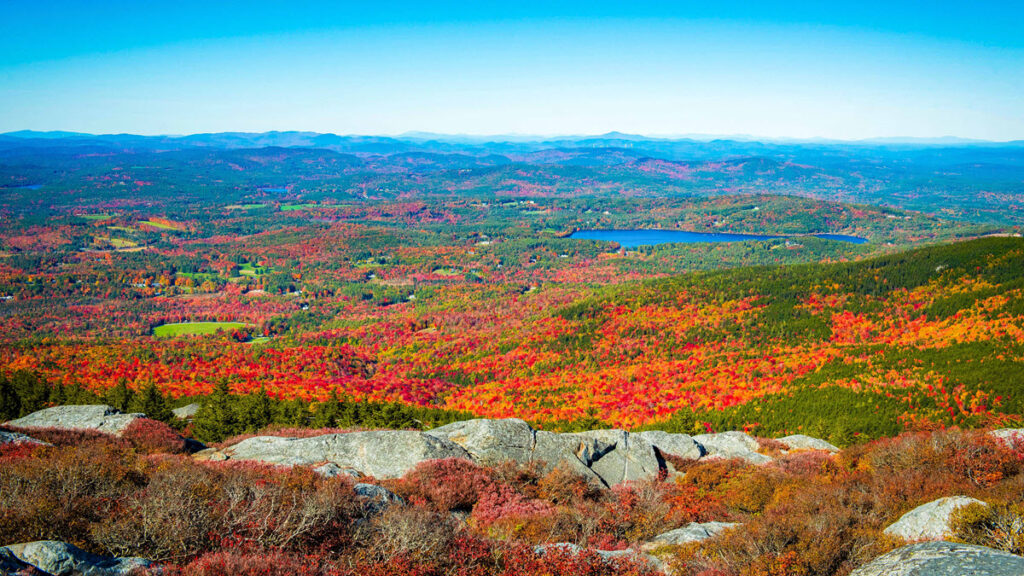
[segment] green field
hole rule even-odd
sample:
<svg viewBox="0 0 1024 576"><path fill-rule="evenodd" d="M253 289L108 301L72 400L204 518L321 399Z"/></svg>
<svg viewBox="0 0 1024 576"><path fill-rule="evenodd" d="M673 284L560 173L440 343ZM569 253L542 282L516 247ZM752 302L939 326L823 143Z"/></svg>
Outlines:
<svg viewBox="0 0 1024 576"><path fill-rule="evenodd" d="M280 208L281 211L291 211L302 210L308 208L314 208L320 205L313 203L307 203L305 204L289 204L281 205Z"/></svg>
<svg viewBox="0 0 1024 576"><path fill-rule="evenodd" d="M242 276L256 277L264 273L265 269L261 267L257 267L255 264L246 262L240 265L239 268L239 274Z"/></svg>
<svg viewBox="0 0 1024 576"><path fill-rule="evenodd" d="M174 226L163 223L150 220L145 220L140 223L159 229L169 230L180 231L179 227Z"/></svg>
<svg viewBox="0 0 1024 576"><path fill-rule="evenodd" d="M206 335L213 334L219 331L229 331L246 327L248 324L237 322L188 322L184 323L167 324L158 326L153 329L153 336L160 338L169 338L181 336L200 335Z"/></svg>
<svg viewBox="0 0 1024 576"><path fill-rule="evenodd" d="M87 220L105 220L117 216L117 214L107 213L99 213L95 214L79 214L78 216Z"/></svg>

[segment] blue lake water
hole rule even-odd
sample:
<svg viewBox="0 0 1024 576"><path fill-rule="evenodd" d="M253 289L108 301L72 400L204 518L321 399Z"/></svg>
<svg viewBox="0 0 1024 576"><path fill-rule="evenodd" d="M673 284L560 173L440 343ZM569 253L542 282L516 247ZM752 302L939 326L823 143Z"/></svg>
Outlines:
<svg viewBox="0 0 1024 576"><path fill-rule="evenodd" d="M765 235L726 233L707 233L670 230L582 230L572 233L568 238L579 239L587 239L618 242L623 248L633 248L639 246L669 243L703 243L749 241L757 241L792 237L799 238L799 236ZM867 239L855 236L832 234L809 234L815 237L858 244L868 243Z"/></svg>

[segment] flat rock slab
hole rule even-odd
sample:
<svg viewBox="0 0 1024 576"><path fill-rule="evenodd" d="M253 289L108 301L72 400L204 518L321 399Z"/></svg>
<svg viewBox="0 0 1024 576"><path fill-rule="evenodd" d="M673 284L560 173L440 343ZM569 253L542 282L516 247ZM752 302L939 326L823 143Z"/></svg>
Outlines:
<svg viewBox="0 0 1024 576"><path fill-rule="evenodd" d="M104 405L69 405L53 407L38 411L21 418L8 422L12 426L23 428L42 428L89 429L111 434L120 435L134 420L146 417L142 414L125 414L110 406Z"/></svg>
<svg viewBox="0 0 1024 576"><path fill-rule="evenodd" d="M731 431L718 433L693 436L694 440L704 448L707 458L740 459L752 464L766 464L774 461L771 457L757 452L760 446L756 439L746 433L737 431Z"/></svg>
<svg viewBox="0 0 1024 576"><path fill-rule="evenodd" d="M580 433L560 434L535 430L521 419L475 419L450 424L425 433L458 444L470 454L475 462L485 466L492 466L504 461L513 461L523 463L539 462L546 471L561 465L578 474L606 485L613 485L627 481L654 477L658 474L659 463L652 446L641 438L621 430L599 430Z"/></svg>
<svg viewBox="0 0 1024 576"><path fill-rule="evenodd" d="M663 533L658 535L653 538L653 543L660 544L664 544L677 545L704 540L712 537L724 531L735 528L742 525L738 523L716 522L697 523L693 522L684 527Z"/></svg>
<svg viewBox="0 0 1024 576"><path fill-rule="evenodd" d="M696 460L700 458L705 454L702 446L695 441L690 435L684 434L674 434L661 431L646 431L636 434L641 438L649 443L662 453L680 458L691 460Z"/></svg>
<svg viewBox="0 0 1024 576"><path fill-rule="evenodd" d="M658 557L633 550L632 549L611 551L603 550L590 550L607 562L613 562L617 559L624 559L635 562L659 573L666 573L667 566ZM552 551L572 555L576 555L589 550L573 543L562 542L534 546L534 553L540 556Z"/></svg>
<svg viewBox="0 0 1024 576"><path fill-rule="evenodd" d="M840 449L827 441L809 436L797 434L779 438L778 441L787 446L790 451L806 450L815 451L839 452Z"/></svg>
<svg viewBox="0 0 1024 576"><path fill-rule="evenodd" d="M1011 429L1010 428L990 430L989 435L1008 444L1024 444L1024 428Z"/></svg>
<svg viewBox="0 0 1024 576"><path fill-rule="evenodd" d="M48 576L46 573L31 565L21 560L11 552L5 548L0 547L0 576Z"/></svg>
<svg viewBox="0 0 1024 576"><path fill-rule="evenodd" d="M27 543L11 545L4 548L20 560L54 576L126 576L137 570L150 566L150 562L141 558L116 558L93 555L67 543L56 541L39 541Z"/></svg>
<svg viewBox="0 0 1024 576"><path fill-rule="evenodd" d="M609 486L631 481L651 479L656 477L660 469L660 464L653 446L641 436L628 433L622 430L614 429L610 430L599 430L579 433L575 436L594 440L603 445L599 454L590 464L590 469L599 476Z"/></svg>
<svg viewBox="0 0 1024 576"><path fill-rule="evenodd" d="M470 455L461 447L447 440L416 431L371 431L323 435L309 438L290 438L267 436L250 438L221 451L224 459L258 461L272 464L285 465L318 466L325 463L332 463L343 469L352 469L366 475L381 478L394 478L401 477L421 462L434 459L459 458L471 460Z"/></svg>
<svg viewBox="0 0 1024 576"><path fill-rule="evenodd" d="M172 412L174 416L180 419L188 419L195 416L201 408L201 405L197 403L192 403L185 406L173 409Z"/></svg>
<svg viewBox="0 0 1024 576"><path fill-rule="evenodd" d="M21 433L4 431L0 430L0 445L7 444L19 444L21 443L39 445L50 445L49 443L41 441L30 436Z"/></svg>
<svg viewBox="0 0 1024 576"><path fill-rule="evenodd" d="M475 419L452 423L426 432L426 434L447 440L459 445L469 453L478 464L492 466L500 462L509 460L524 463L532 461L535 444L535 430L521 419Z"/></svg>
<svg viewBox="0 0 1024 576"><path fill-rule="evenodd" d="M1001 551L985 547L945 542L926 542L901 547L886 554L853 571L849 576L1024 576L1024 558Z"/></svg>
<svg viewBox="0 0 1024 576"><path fill-rule="evenodd" d="M887 534L899 537L909 541L920 540L935 540L944 538L950 530L949 522L951 514L958 508L976 503L986 505L983 501L964 496L952 496L938 499L917 507L905 514L898 520L883 531Z"/></svg>
<svg viewBox="0 0 1024 576"><path fill-rule="evenodd" d="M367 515L375 515L383 512L392 506L399 505L405 505L405 500L393 492L381 486L371 484L357 483L353 488L358 500L364 511Z"/></svg>

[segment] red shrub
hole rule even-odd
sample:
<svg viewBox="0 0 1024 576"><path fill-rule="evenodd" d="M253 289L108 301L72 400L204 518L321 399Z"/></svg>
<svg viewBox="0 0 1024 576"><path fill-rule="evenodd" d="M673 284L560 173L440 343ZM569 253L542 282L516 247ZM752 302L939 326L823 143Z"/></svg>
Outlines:
<svg viewBox="0 0 1024 576"><path fill-rule="evenodd" d="M484 488L477 503L473 509L472 516L479 526L485 527L504 519L519 519L548 514L552 512L551 504L538 500L532 500L527 498L507 485L496 484Z"/></svg>
<svg viewBox="0 0 1024 576"><path fill-rule="evenodd" d="M495 482L488 470L466 460L455 458L426 461L419 464L396 484L400 494L413 502L420 502L429 504L441 511L470 511L485 490L493 488Z"/></svg>
<svg viewBox="0 0 1024 576"><path fill-rule="evenodd" d="M39 444L27 442L14 442L10 443L0 444L0 465L4 465L17 460L25 458L32 455L35 451L44 446Z"/></svg>
<svg viewBox="0 0 1024 576"><path fill-rule="evenodd" d="M341 571L322 566L316 557L301 557L291 556L275 551L259 554L246 554L230 551L219 551L206 554L182 566L167 567L163 573L169 576L319 576L342 575Z"/></svg>
<svg viewBox="0 0 1024 576"><path fill-rule="evenodd" d="M539 555L530 546L511 546L504 554L502 560L502 570L495 572L501 576L538 576L554 574L568 576L638 576L652 573L646 567L634 560L626 558L618 558L606 560L591 550L584 550L577 553L571 550L552 548Z"/></svg>
<svg viewBox="0 0 1024 576"><path fill-rule="evenodd" d="M725 507L717 496L706 493L695 486L679 482L667 484L663 500L670 506L666 519L669 524L682 525L692 522L706 522L714 520L722 520L727 514Z"/></svg>
<svg viewBox="0 0 1024 576"><path fill-rule="evenodd" d="M146 454L156 454L160 453L181 454L186 452L186 440L165 423L147 418L141 418L135 420L128 425L122 434L122 438L126 439L139 452Z"/></svg>
<svg viewBox="0 0 1024 576"><path fill-rule="evenodd" d="M601 488L594 482L574 472L565 466L559 465L538 480L538 491L540 497L557 505L576 505L585 500L590 501L596 500L601 492Z"/></svg>
<svg viewBox="0 0 1024 576"><path fill-rule="evenodd" d="M951 445L947 450L949 465L954 473L969 480L978 487L990 487L1004 478L1018 473L1021 468L1020 456L1009 446L1001 441L984 434L970 434L964 438L962 443Z"/></svg>

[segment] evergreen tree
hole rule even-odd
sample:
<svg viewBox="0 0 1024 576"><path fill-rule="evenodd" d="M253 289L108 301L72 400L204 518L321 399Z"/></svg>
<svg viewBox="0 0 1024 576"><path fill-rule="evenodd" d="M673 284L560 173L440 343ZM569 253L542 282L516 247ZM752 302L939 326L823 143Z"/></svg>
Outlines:
<svg viewBox="0 0 1024 576"><path fill-rule="evenodd" d="M21 416L21 412L22 406L21 399L16 390L14 385L6 375L0 375L0 421L15 419Z"/></svg>
<svg viewBox="0 0 1024 576"><path fill-rule="evenodd" d="M240 429L244 432L250 432L259 430L274 422L275 410L274 402L262 387L257 391L249 394L237 403L237 418Z"/></svg>
<svg viewBox="0 0 1024 576"><path fill-rule="evenodd" d="M338 398L336 393L333 389L330 395L326 401L320 403L317 408L312 424L314 428L332 428L338 426L341 413L341 403Z"/></svg>
<svg viewBox="0 0 1024 576"><path fill-rule="evenodd" d="M20 400L20 417L42 409L47 405L51 391L49 385L35 373L24 371L15 371L8 378Z"/></svg>
<svg viewBox="0 0 1024 576"><path fill-rule="evenodd" d="M127 380L123 377L118 379L117 384L113 387L107 390L104 396L105 401L110 405L123 412L128 411L134 396L134 392L127 387Z"/></svg>
<svg viewBox="0 0 1024 576"><path fill-rule="evenodd" d="M193 422L196 438L204 442L218 442L238 433L240 429L235 410L235 400L231 393L226 379L221 379L216 385L212 393L208 396L195 416Z"/></svg>
<svg viewBox="0 0 1024 576"><path fill-rule="evenodd" d="M139 412L144 414L149 418L165 422L169 422L173 420L174 416L164 396L157 387L155 383L150 382L147 386L141 393L134 396L128 405L131 412Z"/></svg>
<svg viewBox="0 0 1024 576"><path fill-rule="evenodd" d="M277 416L275 422L291 426L305 427L310 426L309 411L307 403L297 399L292 399L279 404Z"/></svg>
<svg viewBox="0 0 1024 576"><path fill-rule="evenodd" d="M49 389L48 397L45 402L53 406L65 405L69 403L65 388L59 384Z"/></svg>

